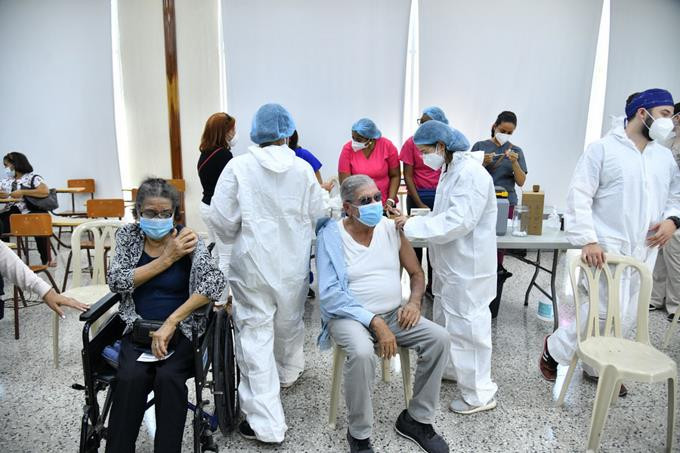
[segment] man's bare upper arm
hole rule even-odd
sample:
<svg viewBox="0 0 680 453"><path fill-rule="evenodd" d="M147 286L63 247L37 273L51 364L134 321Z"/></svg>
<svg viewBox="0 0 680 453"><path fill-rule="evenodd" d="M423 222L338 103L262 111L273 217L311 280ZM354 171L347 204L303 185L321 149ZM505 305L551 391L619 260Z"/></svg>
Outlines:
<svg viewBox="0 0 680 453"><path fill-rule="evenodd" d="M420 273L422 274L423 272L422 268L417 258L414 250L412 246L404 234L403 231L399 231L400 241L401 242L399 254L401 264L406 270L410 276Z"/></svg>

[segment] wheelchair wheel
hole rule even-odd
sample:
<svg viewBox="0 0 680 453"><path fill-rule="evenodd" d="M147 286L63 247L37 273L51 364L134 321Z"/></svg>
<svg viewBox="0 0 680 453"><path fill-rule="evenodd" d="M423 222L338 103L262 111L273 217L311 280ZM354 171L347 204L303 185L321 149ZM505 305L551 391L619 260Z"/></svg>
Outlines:
<svg viewBox="0 0 680 453"><path fill-rule="evenodd" d="M214 400L220 430L224 436L235 430L240 411L238 397L239 372L236 362L234 347L234 331L230 314L225 310L220 310L217 315L214 337L213 356Z"/></svg>

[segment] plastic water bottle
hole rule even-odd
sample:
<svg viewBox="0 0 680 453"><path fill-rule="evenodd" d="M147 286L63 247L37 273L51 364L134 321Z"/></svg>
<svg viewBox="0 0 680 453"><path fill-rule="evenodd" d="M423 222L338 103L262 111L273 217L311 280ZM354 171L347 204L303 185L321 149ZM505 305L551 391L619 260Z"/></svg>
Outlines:
<svg viewBox="0 0 680 453"><path fill-rule="evenodd" d="M539 300L537 313L538 318L544 321L549 322L553 322L554 318L553 313L553 307L552 302L541 299Z"/></svg>

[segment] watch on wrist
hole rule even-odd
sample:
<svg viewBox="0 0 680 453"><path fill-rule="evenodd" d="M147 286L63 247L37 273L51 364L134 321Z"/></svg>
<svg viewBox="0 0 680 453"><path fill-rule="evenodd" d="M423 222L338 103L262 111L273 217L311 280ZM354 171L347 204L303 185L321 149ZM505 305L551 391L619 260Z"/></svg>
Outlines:
<svg viewBox="0 0 680 453"><path fill-rule="evenodd" d="M391 198L388 198L386 202L387 203L391 204L392 207L395 207L396 206L396 202Z"/></svg>
<svg viewBox="0 0 680 453"><path fill-rule="evenodd" d="M676 216L671 216L667 218L670 220L675 224L676 229L680 229L680 218Z"/></svg>

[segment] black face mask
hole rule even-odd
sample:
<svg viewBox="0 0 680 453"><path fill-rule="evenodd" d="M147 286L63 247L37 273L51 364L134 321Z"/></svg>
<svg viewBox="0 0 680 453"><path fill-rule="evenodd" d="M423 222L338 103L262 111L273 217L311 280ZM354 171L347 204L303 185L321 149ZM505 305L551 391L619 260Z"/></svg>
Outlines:
<svg viewBox="0 0 680 453"><path fill-rule="evenodd" d="M642 129L642 133L645 138L650 141L652 141L652 139L649 132L651 127L654 120L654 119L647 116L644 121L644 125Z"/></svg>

